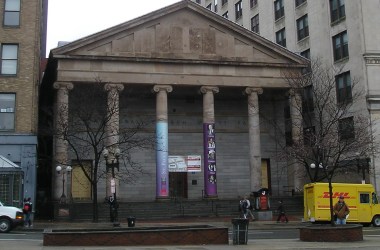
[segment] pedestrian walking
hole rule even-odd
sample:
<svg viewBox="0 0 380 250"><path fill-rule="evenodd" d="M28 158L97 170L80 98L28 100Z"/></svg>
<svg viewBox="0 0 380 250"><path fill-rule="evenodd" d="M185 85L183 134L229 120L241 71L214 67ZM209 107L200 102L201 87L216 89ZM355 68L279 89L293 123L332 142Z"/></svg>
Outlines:
<svg viewBox="0 0 380 250"><path fill-rule="evenodd" d="M277 222L278 223L281 221L286 221L284 222L288 223L288 219L285 212L285 208L282 200L280 200L279 203L279 205L277 209L278 213Z"/></svg>
<svg viewBox="0 0 380 250"><path fill-rule="evenodd" d="M244 198L240 200L239 205L239 209L241 212L241 217L245 219L249 218L248 217L248 215L251 215L252 220L255 220L255 218L251 211L252 207L249 200L247 196L244 196Z"/></svg>

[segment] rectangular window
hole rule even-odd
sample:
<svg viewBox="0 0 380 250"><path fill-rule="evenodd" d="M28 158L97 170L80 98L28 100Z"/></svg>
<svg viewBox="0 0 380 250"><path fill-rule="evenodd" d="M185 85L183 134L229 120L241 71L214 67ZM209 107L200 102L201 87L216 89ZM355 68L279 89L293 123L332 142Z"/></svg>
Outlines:
<svg viewBox="0 0 380 250"><path fill-rule="evenodd" d="M303 51L299 54L302 56L308 59L310 59L310 49L308 49Z"/></svg>
<svg viewBox="0 0 380 250"><path fill-rule="evenodd" d="M291 146L293 145L292 132L290 131L285 131L285 138L286 146Z"/></svg>
<svg viewBox="0 0 380 250"><path fill-rule="evenodd" d="M304 145L306 145L311 146L315 144L316 138L315 131L315 127L313 126L311 127L309 127L305 128L303 132L304 136Z"/></svg>
<svg viewBox="0 0 380 250"><path fill-rule="evenodd" d="M291 146L293 144L292 135L292 124L290 106L289 100L285 102L284 107L284 111L285 129L285 138L286 144L287 146Z"/></svg>
<svg viewBox="0 0 380 250"><path fill-rule="evenodd" d="M306 0L295 0L295 6L297 7L306 2Z"/></svg>
<svg viewBox="0 0 380 250"><path fill-rule="evenodd" d="M12 44L2 44L1 47L1 60L0 64L1 68L0 75L15 75L17 74L18 54L18 45Z"/></svg>
<svg viewBox="0 0 380 250"><path fill-rule="evenodd" d="M276 32L276 43L282 45L284 47L286 47L286 39L285 28L282 29Z"/></svg>
<svg viewBox="0 0 380 250"><path fill-rule="evenodd" d="M201 0L196 0L196 3L201 4Z"/></svg>
<svg viewBox="0 0 380 250"><path fill-rule="evenodd" d="M360 196L360 203L369 204L370 202L370 198L368 197L370 197L369 193L361 193Z"/></svg>
<svg viewBox="0 0 380 250"><path fill-rule="evenodd" d="M345 31L333 37L333 43L334 57L334 61L340 60L345 58L349 56L348 47L348 38L347 31Z"/></svg>
<svg viewBox="0 0 380 250"><path fill-rule="evenodd" d="M208 4L206 8L210 10L212 9L212 4L210 2L209 6Z"/></svg>
<svg viewBox="0 0 380 250"><path fill-rule="evenodd" d="M302 106L302 110L304 113L313 112L314 110L313 92L313 89L311 85L306 87L305 86L303 93L303 97L302 102L303 100Z"/></svg>
<svg viewBox="0 0 380 250"><path fill-rule="evenodd" d="M336 76L335 80L336 82L337 96L337 100L338 104L344 103L352 101L352 92L351 83L350 72L346 72Z"/></svg>
<svg viewBox="0 0 380 250"><path fill-rule="evenodd" d="M308 18L308 16L307 14L301 17L297 20L297 29L298 41L299 41L309 36Z"/></svg>
<svg viewBox="0 0 380 250"><path fill-rule="evenodd" d="M222 0L222 6L223 6L228 3L228 0Z"/></svg>
<svg viewBox="0 0 380 250"><path fill-rule="evenodd" d="M217 0L214 0L214 12L218 12L218 4Z"/></svg>
<svg viewBox="0 0 380 250"><path fill-rule="evenodd" d="M346 140L353 139L355 138L354 127L354 122L353 117L347 117L349 118L340 119L339 122L339 139L342 140Z"/></svg>
<svg viewBox="0 0 380 250"><path fill-rule="evenodd" d="M235 14L236 20L237 20L242 17L242 2L241 0L235 4Z"/></svg>
<svg viewBox="0 0 380 250"><path fill-rule="evenodd" d="M4 17L3 22L4 26L19 26L20 24L20 0L5 0L4 13Z"/></svg>
<svg viewBox="0 0 380 250"><path fill-rule="evenodd" d="M1 93L0 94L0 131L10 130L14 130L15 124L15 94Z"/></svg>
<svg viewBox="0 0 380 250"><path fill-rule="evenodd" d="M254 33L259 33L259 14L255 15L255 16L251 18L251 31L256 32Z"/></svg>
<svg viewBox="0 0 380 250"><path fill-rule="evenodd" d="M284 16L284 7L283 0L276 0L274 3L275 16L275 20L279 20L278 19Z"/></svg>
<svg viewBox="0 0 380 250"><path fill-rule="evenodd" d="M221 16L223 17L227 19L228 19L228 11L227 11Z"/></svg>
<svg viewBox="0 0 380 250"><path fill-rule="evenodd" d="M345 4L344 0L330 0L330 4L331 22L333 23L344 18L345 18Z"/></svg>
<svg viewBox="0 0 380 250"><path fill-rule="evenodd" d="M250 8L252 8L256 6L258 2L258 0L250 0Z"/></svg>

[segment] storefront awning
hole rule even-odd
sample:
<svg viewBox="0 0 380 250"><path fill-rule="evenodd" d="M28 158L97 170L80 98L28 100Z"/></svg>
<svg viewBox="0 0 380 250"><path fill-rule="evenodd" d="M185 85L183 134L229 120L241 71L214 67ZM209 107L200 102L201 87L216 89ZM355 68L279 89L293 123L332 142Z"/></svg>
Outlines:
<svg viewBox="0 0 380 250"><path fill-rule="evenodd" d="M5 157L1 155L0 156L0 171L8 171L13 169L16 170L21 170L21 167L11 161Z"/></svg>

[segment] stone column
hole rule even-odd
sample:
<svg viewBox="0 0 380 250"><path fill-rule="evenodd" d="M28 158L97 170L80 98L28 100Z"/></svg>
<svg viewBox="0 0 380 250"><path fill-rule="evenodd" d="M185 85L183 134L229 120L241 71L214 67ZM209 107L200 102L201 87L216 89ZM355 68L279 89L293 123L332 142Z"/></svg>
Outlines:
<svg viewBox="0 0 380 250"><path fill-rule="evenodd" d="M260 129L259 104L258 95L263 93L263 88L246 88L244 93L248 95L248 115L249 137L249 146L250 150L249 154L250 170L250 191L256 191L262 188L262 180L261 157L261 152Z"/></svg>
<svg viewBox="0 0 380 250"><path fill-rule="evenodd" d="M108 156L107 161L110 162L116 161L115 153L119 151L119 144L118 146L119 140L119 93L124 90L124 84L112 84L108 83L110 84L105 84L104 88L107 92L107 122L105 131L106 133L106 146L109 153ZM112 176L111 171L107 173L106 190L107 197L114 195L111 191L111 182ZM119 183L117 178L115 178L115 185L117 191L118 189Z"/></svg>
<svg viewBox="0 0 380 250"><path fill-rule="evenodd" d="M303 129L302 106L302 97L299 91L294 90L290 90L289 93L291 97L290 104L290 112L292 123L292 137L293 143L303 144ZM304 168L301 164L294 160L290 165L293 166L288 173L289 179L293 178L293 185L295 191L299 190L303 190L305 172Z"/></svg>
<svg viewBox="0 0 380 250"><path fill-rule="evenodd" d="M167 93L172 92L172 87L169 85L155 85L152 90L157 93L156 96L156 199L169 199L169 183L168 160L168 108Z"/></svg>
<svg viewBox="0 0 380 250"><path fill-rule="evenodd" d="M206 198L217 198L217 186L216 163L216 151L215 128L215 124L214 101L214 94L219 92L219 88L211 86L204 86L199 90L203 95L203 124L204 158L204 194Z"/></svg>
<svg viewBox="0 0 380 250"><path fill-rule="evenodd" d="M69 90L73 89L73 84L68 82L55 82L53 86L57 90L56 99L56 110L54 118L56 134L54 139L54 153L55 163L52 167L53 179L53 199L59 201L63 191L67 187L63 187L62 176L56 172L56 167L60 165L61 166L65 166L69 165L68 158L68 147L67 142L64 138L65 130L67 128L69 112ZM67 190L65 190L65 194L67 194Z"/></svg>

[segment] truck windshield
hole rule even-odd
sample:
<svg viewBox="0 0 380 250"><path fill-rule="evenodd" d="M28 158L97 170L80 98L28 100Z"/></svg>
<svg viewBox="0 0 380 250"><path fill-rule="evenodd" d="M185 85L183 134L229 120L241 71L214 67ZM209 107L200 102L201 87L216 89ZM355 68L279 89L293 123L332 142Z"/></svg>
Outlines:
<svg viewBox="0 0 380 250"><path fill-rule="evenodd" d="M378 198L376 194L377 193L372 193L372 200L373 204L378 204Z"/></svg>

